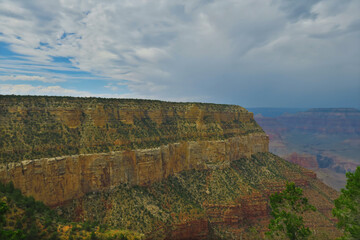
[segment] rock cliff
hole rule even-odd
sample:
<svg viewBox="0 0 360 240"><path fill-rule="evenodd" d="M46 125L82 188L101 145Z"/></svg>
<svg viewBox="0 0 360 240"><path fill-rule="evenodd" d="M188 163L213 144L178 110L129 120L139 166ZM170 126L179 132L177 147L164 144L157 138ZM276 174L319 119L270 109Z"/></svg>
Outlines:
<svg viewBox="0 0 360 240"><path fill-rule="evenodd" d="M194 141L170 144L155 148L149 149L126 150L116 152L67 156L24 161L0 165L0 181L5 182L13 181L15 186L21 190L25 195L30 195L48 205L55 206L70 200L81 197L86 193L108 189L122 184L139 185L147 185L165 178L176 173L186 170L219 168L228 167L231 161L250 156L256 152L268 152L268 139L266 135L259 133L248 134L248 135L235 137L224 140L210 141Z"/></svg>
<svg viewBox="0 0 360 240"><path fill-rule="evenodd" d="M3 163L0 167L0 181L5 182L12 181L24 194L33 196L51 206L55 206L76 198L82 197L86 193L108 189L120 184L145 185L161 180L173 174L189 169L204 169L229 166L231 161L250 156L256 152L268 152L268 138L254 120L252 114L240 106L194 103L171 103L158 101L86 98L40 97L0 96L1 101L0 108L1 130L5 136L0 141L0 156ZM33 156L50 157L33 160L22 160ZM70 152L76 155L66 155Z"/></svg>
<svg viewBox="0 0 360 240"><path fill-rule="evenodd" d="M194 103L179 103L148 100L114 99L88 98L13 96L0 96L0 162L10 162L48 157L93 153L99 153L124 150L152 148L176 142L205 140L222 140L251 133L265 133L253 119L253 114L241 107L233 105L229 105Z"/></svg>
<svg viewBox="0 0 360 240"><path fill-rule="evenodd" d="M0 96L0 159L0 182L11 182L24 193L44 202L70 221L90 221L120 229L135 231L148 239L206 239L213 238L234 239L249 238L246 232L251 226L258 226L260 236L265 231L269 220L268 195L283 189L288 180L302 187L309 200L320 210L313 215L305 217L309 227L312 223L320 232L333 232L335 236L339 235L335 228L330 214L333 200L337 196L337 192L319 182L315 173L288 162L268 152L269 138L253 119L253 114L239 106L195 103L174 103L146 100L52 97L34 97Z"/></svg>
<svg viewBox="0 0 360 240"><path fill-rule="evenodd" d="M130 186L126 184L122 184L108 191L90 193L59 208L66 218L86 221L92 221L122 229L127 229L144 234L148 239L252 239L256 236L250 236L249 228L256 228L258 240L266 230L270 220L268 200L270 194L283 190L287 181L292 181L303 189L305 195L318 211L304 217L307 225L315 230L314 239L334 239L341 233L336 229L334 219L331 214L334 199L338 197L338 193L318 180L313 172L286 161L270 153L256 153L251 156L232 161L228 167L222 168L194 169L180 172L160 181L144 186ZM325 233L331 233L330 237L321 237Z"/></svg>

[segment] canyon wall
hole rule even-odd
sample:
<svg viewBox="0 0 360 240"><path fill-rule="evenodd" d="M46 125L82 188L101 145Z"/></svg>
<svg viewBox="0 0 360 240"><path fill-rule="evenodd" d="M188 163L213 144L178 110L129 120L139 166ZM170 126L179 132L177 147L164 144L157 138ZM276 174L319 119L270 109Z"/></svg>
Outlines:
<svg viewBox="0 0 360 240"><path fill-rule="evenodd" d="M96 222L123 229L129 229L144 234L149 239L208 239L213 233L227 239L228 234L239 240L251 224L260 223L260 232L267 228L269 217L268 198L269 194L283 190L286 182L290 181L303 188L310 202L320 199L319 195L330 196L338 194L330 192L328 187L320 185L315 173L285 161L269 152L269 137L255 121L252 113L240 106L196 103L175 103L147 100L85 98L0 96L0 181L12 183L25 194L56 208L58 213L67 219ZM321 225L326 224L326 232L335 230L333 223L321 217L325 214L329 215L331 208L326 207L318 214L315 222ZM331 207L333 198L327 198L315 205L318 209L326 200ZM294 161L301 162L307 161L306 157L293 155Z"/></svg>
<svg viewBox="0 0 360 240"><path fill-rule="evenodd" d="M251 133L263 133L263 129L253 120L253 114L240 106L230 105L195 103L182 103L147 100L56 97L0 96L0 163L5 163L33 159L92 153L101 153L115 151L151 148L177 142L190 141L222 140Z"/></svg>
<svg viewBox="0 0 360 240"><path fill-rule="evenodd" d="M288 162L270 153L256 153L249 158L245 157L230 162L230 166L222 168L218 166L207 170L197 170L183 171L168 177L162 181L144 186L130 187L126 185L121 185L109 191L90 193L82 197L60 207L63 215L70 219L92 221L109 224L122 228L127 228L143 233L149 239L190 239L211 239L212 233L223 237L223 239L239 239L251 227L258 226L258 232L265 232L270 220L269 195L285 189L286 182L293 182L298 186L302 188L310 203L315 205L318 211L306 216L307 226L320 226L324 232L337 231L331 215L333 200L338 197L338 193L320 182L316 177L315 173ZM244 235L241 239L253 239Z"/></svg>
<svg viewBox="0 0 360 240"><path fill-rule="evenodd" d="M74 198L78 198L89 192L103 190L124 183L132 185L145 185L163 179L172 174L191 169L203 169L229 165L230 161L259 152L268 152L268 137L253 118L253 114L240 106L230 105L195 103L181 103L146 100L57 97L0 96L0 131L3 135L0 139L0 179L3 183L11 181L24 193L53 206L61 204Z"/></svg>
<svg viewBox="0 0 360 240"><path fill-rule="evenodd" d="M302 112L292 113L283 113L282 115L271 117L265 117L260 113L255 116L257 122L269 136L270 140L269 150L291 162L298 164L306 168L316 171L320 179L330 186L338 190L345 187L346 181L345 173L348 171L355 171L356 167L360 165L360 112L358 109L340 108L325 108L323 109L312 109Z"/></svg>
<svg viewBox="0 0 360 240"><path fill-rule="evenodd" d="M184 170L228 167L231 161L250 156L254 153L268 151L268 138L265 134L255 133L223 140L211 141L193 141L169 144L157 148L129 150L105 153L76 155L53 158L47 158L0 165L0 181L5 182L13 181L15 186L21 190L24 194L33 196L36 200L40 200L51 206L60 205L67 201L81 197L87 193L111 188L124 183L132 185L147 185Z"/></svg>
<svg viewBox="0 0 360 240"><path fill-rule="evenodd" d="M284 114L276 119L287 129L293 129L298 130L302 132L306 132L322 134L335 135L351 135L355 136L360 134L360 110L353 108L317 108L313 109L310 109L304 112L299 112L295 114Z"/></svg>

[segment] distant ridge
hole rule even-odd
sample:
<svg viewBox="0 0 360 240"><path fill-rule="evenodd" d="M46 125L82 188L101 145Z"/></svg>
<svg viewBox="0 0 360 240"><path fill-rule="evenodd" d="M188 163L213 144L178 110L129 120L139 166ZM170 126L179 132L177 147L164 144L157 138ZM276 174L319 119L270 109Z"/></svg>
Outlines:
<svg viewBox="0 0 360 240"><path fill-rule="evenodd" d="M359 110L355 108L313 108L306 111L307 112L325 112L323 113L334 112L345 113L356 112L356 113L360 112L360 110Z"/></svg>
<svg viewBox="0 0 360 240"><path fill-rule="evenodd" d="M261 107L257 107L255 108L246 108L250 111L254 113L254 115L260 114L264 117L277 117L282 115L286 113L290 114L294 114L294 113L306 111L309 108L275 108Z"/></svg>

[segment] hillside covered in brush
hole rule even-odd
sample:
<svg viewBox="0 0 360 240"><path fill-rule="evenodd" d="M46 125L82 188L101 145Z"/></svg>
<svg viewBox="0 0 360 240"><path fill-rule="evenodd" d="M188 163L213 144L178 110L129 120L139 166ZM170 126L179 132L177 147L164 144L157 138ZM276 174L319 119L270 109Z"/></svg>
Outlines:
<svg viewBox="0 0 360 240"><path fill-rule="evenodd" d="M315 178L313 173L269 153L258 153L249 158L243 158L232 162L230 167L204 170L193 170L185 171L148 186L131 186L124 184L111 190L92 193L51 210L42 203L35 200L31 197L25 197L11 184L0 184L0 196L1 202L7 205L3 229L14 234L20 239L202 239L254 239L263 238L270 220L268 198L271 193L283 190L286 182L293 181L298 186L304 189L304 194L318 210L305 215L305 223L313 232L312 239L334 239L342 233L335 228L335 220L331 214L334 199L338 197L338 193L325 185Z"/></svg>
<svg viewBox="0 0 360 240"><path fill-rule="evenodd" d="M252 113L239 106L198 103L175 103L147 100L103 99L93 98L1 96L0 113L1 124L0 129L2 136L0 146L0 181L11 188L15 195L24 194L34 201L41 201L55 211L48 229L47 224L49 214L41 215L43 210L39 209L37 221L21 220L24 228L16 228L17 219L23 217L27 205L18 204L7 192L2 200L10 210L6 212L6 224L4 229L10 231L18 229L28 235L31 222L36 225L39 238L58 237L62 239L136 239L257 239L263 237L270 220L269 195L284 189L287 182L293 182L304 190L304 194L317 209L314 213L304 215L306 225L313 229L313 239L332 239L342 234L335 228L335 220L331 214L334 199L338 197L338 193L318 180L315 173L288 162L268 152L269 138L254 120Z"/></svg>
<svg viewBox="0 0 360 240"><path fill-rule="evenodd" d="M7 184L0 183L0 239L27 240L47 239L51 240L68 239L104 239L139 240L143 238L143 235L129 230L111 229L106 225L100 225L96 223L87 221L77 222L69 221L59 216L59 213L47 207L44 203L37 201L32 197L23 196L18 188L16 190L11 182Z"/></svg>
<svg viewBox="0 0 360 240"><path fill-rule="evenodd" d="M148 148L181 141L212 140L218 140L254 132L264 132L253 119L253 115L242 107L231 105L192 103L180 103L149 100L123 99L83 98L62 97L6 96L0 95L0 153L0 162L10 162L22 160L78 154L106 152L128 149Z"/></svg>

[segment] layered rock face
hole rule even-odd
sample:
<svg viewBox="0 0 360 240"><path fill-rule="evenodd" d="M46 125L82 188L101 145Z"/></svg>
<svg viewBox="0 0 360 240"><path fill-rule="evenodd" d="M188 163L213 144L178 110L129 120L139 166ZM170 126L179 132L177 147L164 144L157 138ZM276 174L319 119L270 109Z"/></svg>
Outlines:
<svg viewBox="0 0 360 240"><path fill-rule="evenodd" d="M241 107L233 105L228 105L193 103L176 103L148 100L53 97L0 96L0 131L2 135L0 139L0 162L10 162L48 157L55 157L69 155L149 148L157 147L171 143L186 141L193 141L222 140L251 133L263 133L263 129L253 120L253 114Z"/></svg>
<svg viewBox="0 0 360 240"><path fill-rule="evenodd" d="M27 195L31 195L56 209L59 214L72 221L91 221L121 229L128 229L142 234L149 239L252 239L245 234L250 226L257 225L260 233L265 231L269 221L268 196L283 189L288 180L302 187L309 200L320 210L313 215L306 218L310 225L315 223L317 229L323 228L324 232L337 232L331 218L332 201L339 194L318 181L315 173L288 162L268 152L269 139L253 118L253 114L238 106L194 103L170 103L157 101L84 98L0 96L0 130L3 136L0 140L0 181L5 182L13 181L15 186ZM293 157L299 161L304 161L303 157Z"/></svg>
<svg viewBox="0 0 360 240"><path fill-rule="evenodd" d="M233 225L246 224L253 223L258 220L269 216L269 212L267 196L268 195L256 193L248 196L242 196L238 201L240 202L237 204L208 204L204 205L210 222L214 225Z"/></svg>
<svg viewBox="0 0 360 240"><path fill-rule="evenodd" d="M255 153L268 151L268 138L254 120L252 114L238 106L192 103L169 103L157 101L66 98L46 97L24 97L2 96L1 115L2 122L1 127L7 136L17 136L17 137L2 138L0 148L3 163L0 167L0 181L5 182L12 181L24 194L33 196L51 206L59 205L90 192L105 190L121 184L140 185L147 185L184 170L218 168L229 166L231 161L250 156ZM55 158L19 161L28 156L55 156ZM63 156L70 149L80 154ZM14 160L8 157L14 155ZM9 129L5 130L6 125Z"/></svg>
<svg viewBox="0 0 360 240"><path fill-rule="evenodd" d="M284 190L287 181L294 182L303 189L305 195L318 211L304 217L307 225L316 231L315 239L333 239L341 233L336 230L334 219L331 214L334 199L338 197L338 193L318 180L314 172L307 170L269 153L256 153L251 156L232 161L228 167L220 168L194 169L177 173L157 182L144 186L131 187L123 184L108 191L90 193L65 205L60 207L62 214L70 219L93 221L118 227L122 229L127 228L144 234L147 239L222 239L251 239L248 229L255 227L258 233L266 232L270 219L269 198L270 194ZM331 237L321 238L321 234L331 232Z"/></svg>
<svg viewBox="0 0 360 240"><path fill-rule="evenodd" d="M171 175L185 170L196 169L205 169L223 167L228 167L231 161L244 157L249 157L254 153L268 151L268 137L263 134L250 134L224 140L175 143L151 149L133 150L122 151L99 154L89 154L40 159L2 165L0 171L0 181L5 182L13 181L15 186L20 189L24 194L32 196L36 199L53 206L61 204L72 199L80 197L89 192L104 190L124 183L132 185L146 185L163 179Z"/></svg>

